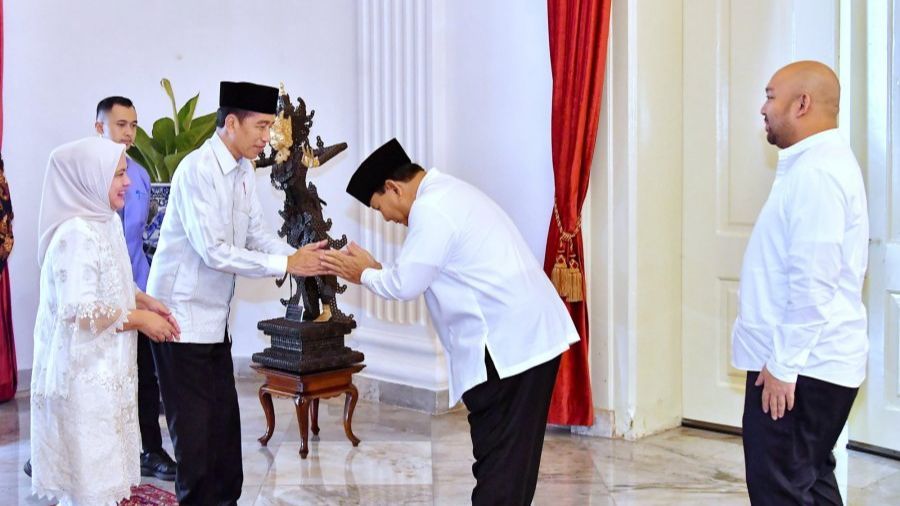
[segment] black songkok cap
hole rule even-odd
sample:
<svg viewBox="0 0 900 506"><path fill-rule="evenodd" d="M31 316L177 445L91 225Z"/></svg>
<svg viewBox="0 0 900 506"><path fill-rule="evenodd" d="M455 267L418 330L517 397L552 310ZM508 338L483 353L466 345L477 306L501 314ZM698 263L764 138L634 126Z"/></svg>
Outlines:
<svg viewBox="0 0 900 506"><path fill-rule="evenodd" d="M371 197L397 169L403 168L412 164L410 159L395 137L377 149L362 162L349 181L346 192L367 206L370 206Z"/></svg>
<svg viewBox="0 0 900 506"><path fill-rule="evenodd" d="M278 101L279 92L277 88L246 82L235 82L221 81L220 86L219 107L236 108L266 114L275 114Z"/></svg>

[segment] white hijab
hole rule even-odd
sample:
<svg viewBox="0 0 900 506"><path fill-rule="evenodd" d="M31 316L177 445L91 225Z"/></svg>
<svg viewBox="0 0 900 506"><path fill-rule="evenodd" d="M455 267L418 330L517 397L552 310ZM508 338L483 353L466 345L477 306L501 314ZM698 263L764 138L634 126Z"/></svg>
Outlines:
<svg viewBox="0 0 900 506"><path fill-rule="evenodd" d="M43 188L39 218L39 230L38 261L41 266L56 229L64 222L75 217L80 217L86 220L106 222L115 216L115 212L110 206L108 193L125 146L104 138L96 137L89 137L59 146L50 155Z"/></svg>

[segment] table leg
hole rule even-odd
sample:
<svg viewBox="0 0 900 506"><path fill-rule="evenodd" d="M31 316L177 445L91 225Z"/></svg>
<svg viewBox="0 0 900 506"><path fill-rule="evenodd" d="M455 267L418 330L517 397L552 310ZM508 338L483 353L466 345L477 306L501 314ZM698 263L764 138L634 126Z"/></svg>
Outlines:
<svg viewBox="0 0 900 506"><path fill-rule="evenodd" d="M317 398L312 400L312 404L311 409L312 409L311 422L311 429L313 434L317 436L319 434L320 430L318 423L319 402L319 398Z"/></svg>
<svg viewBox="0 0 900 506"><path fill-rule="evenodd" d="M266 383L260 387L258 394L266 419L266 431L263 436L258 439L259 443L263 446L266 446L273 434L274 430L274 410L271 395L266 388Z"/></svg>
<svg viewBox="0 0 900 506"><path fill-rule="evenodd" d="M310 400L301 395L295 399L296 410L301 438L300 454L302 459L306 458L308 454L308 437Z"/></svg>
<svg viewBox="0 0 900 506"><path fill-rule="evenodd" d="M343 418L344 429L347 437L355 448L361 441L352 433L352 417L358 398L358 389L352 384L350 384L347 391L346 396Z"/></svg>

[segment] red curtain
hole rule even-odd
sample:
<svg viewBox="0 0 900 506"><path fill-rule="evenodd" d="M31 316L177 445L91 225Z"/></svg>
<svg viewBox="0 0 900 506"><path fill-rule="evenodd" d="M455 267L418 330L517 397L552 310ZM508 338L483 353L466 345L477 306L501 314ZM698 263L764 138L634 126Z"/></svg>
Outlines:
<svg viewBox="0 0 900 506"><path fill-rule="evenodd" d="M16 355L11 317L9 276L8 267L4 267L0 275L0 403L12 399L15 395L17 388L17 370Z"/></svg>
<svg viewBox="0 0 900 506"><path fill-rule="evenodd" d="M553 165L555 178L555 201L559 219L551 217L544 269L550 276L561 252L569 265L579 269L584 265L583 240L580 228L582 206L587 192L591 165L596 138L606 62L611 0L548 0L549 41L553 83L551 128ZM592 425L594 417L590 382L587 303L584 292L584 284L579 284L580 296L565 301L581 338L563 355L551 402L548 423L566 425ZM561 241L561 236L574 234L571 242Z"/></svg>
<svg viewBox="0 0 900 506"><path fill-rule="evenodd" d="M4 200L0 204L0 219L6 216L6 227L0 227L8 229L8 236L0 238L4 242L0 246L4 251L0 253L4 257L0 263L3 267L0 271L0 403L14 397L17 387L17 365L12 323L9 271L4 258L12 244L11 229L12 213L8 190L3 172L2 161L0 161L0 198ZM0 146L2 146L2 84L3 62L3 28L2 1L0 1ZM7 236L0 232L0 236Z"/></svg>

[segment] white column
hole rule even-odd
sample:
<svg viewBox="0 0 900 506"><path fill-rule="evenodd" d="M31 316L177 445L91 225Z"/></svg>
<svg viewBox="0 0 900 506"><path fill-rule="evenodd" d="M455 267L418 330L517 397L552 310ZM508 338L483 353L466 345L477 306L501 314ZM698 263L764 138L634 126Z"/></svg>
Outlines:
<svg viewBox="0 0 900 506"><path fill-rule="evenodd" d="M359 54L361 138L360 161L380 145L394 137L399 140L413 160L428 168L434 159L434 149L432 112L435 94L432 86L433 66L432 47L432 4L424 0L363 0L359 10ZM352 345L367 354L365 375L373 378L433 390L447 389L447 370L442 351L429 321L423 298L408 302L386 301L363 289L362 302L363 313L357 319L359 327L352 333ZM385 222L379 213L360 206L361 242L382 263L390 264L398 254L406 232L405 227Z"/></svg>

